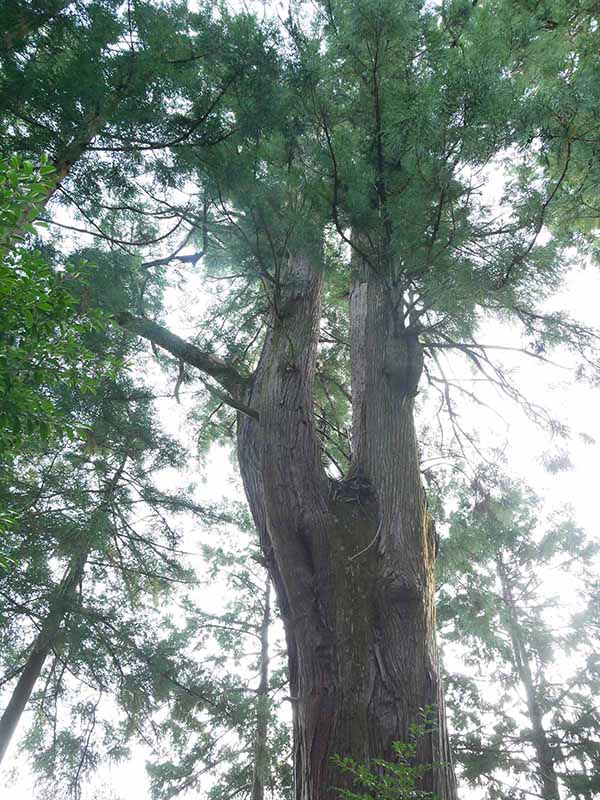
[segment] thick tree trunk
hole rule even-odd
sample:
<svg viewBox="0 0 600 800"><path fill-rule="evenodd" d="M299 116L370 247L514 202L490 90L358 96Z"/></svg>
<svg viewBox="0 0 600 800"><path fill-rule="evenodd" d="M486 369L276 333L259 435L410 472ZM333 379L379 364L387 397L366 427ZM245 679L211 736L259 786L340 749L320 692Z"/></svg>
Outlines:
<svg viewBox="0 0 600 800"><path fill-rule="evenodd" d="M283 614L289 650L290 686L294 710L296 800L323 800L337 797L336 788L349 784L332 762L333 755L394 759L393 741L408 739L411 725L422 720L423 710L430 710L436 728L419 740L419 762L434 765L426 775L423 788L435 791L440 800L453 800L456 795L445 724L435 640L434 577L435 544L420 479L412 406L423 359L417 339L399 323L393 293L376 275L355 284L351 304L354 423L354 461L347 481L330 481L323 468L314 425L312 389L319 332L321 276L308 257L292 255L253 381L244 400L259 416L239 415L238 452L245 488Z"/></svg>
<svg viewBox="0 0 600 800"><path fill-rule="evenodd" d="M497 558L497 570L501 585L504 604L507 612L509 628L513 652L513 658L517 673L524 688L525 692L532 732L532 742L536 756L538 778L544 800L560 800L560 792L555 767L555 757L543 724L543 714L534 679L532 674L527 651L520 626L510 580L501 557Z"/></svg>
<svg viewBox="0 0 600 800"><path fill-rule="evenodd" d="M421 788L435 792L440 800L456 800L456 790L448 742L435 638L434 580L435 536L421 485L413 413L414 398L422 368L422 352L403 292L371 267L357 276L350 303L353 413L353 464L345 481L332 481L325 472L313 414L313 386L319 335L322 274L308 255L292 255L278 280L269 328L255 373L250 379L148 320L119 315L119 324L145 337L213 377L231 395L223 400L238 409L238 455L244 486L279 603L287 637L291 697L294 710L296 800L333 800L348 782L331 761L336 754L361 760L394 758L393 742L408 740L412 726L428 713L434 728L418 740L418 763L429 766Z"/></svg>

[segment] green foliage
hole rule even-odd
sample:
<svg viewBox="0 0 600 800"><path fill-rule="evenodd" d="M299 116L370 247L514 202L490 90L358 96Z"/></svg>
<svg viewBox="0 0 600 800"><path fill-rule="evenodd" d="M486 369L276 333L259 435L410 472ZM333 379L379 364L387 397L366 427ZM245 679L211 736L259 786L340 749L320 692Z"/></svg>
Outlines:
<svg viewBox="0 0 600 800"><path fill-rule="evenodd" d="M472 785L484 787L487 798L502 797L507 784L517 793L539 783L539 727L542 723L557 775L566 789L589 782L598 762L597 738L600 722L594 700L598 690L598 670L594 654L597 640L590 616L594 595L590 581L597 563L598 549L574 523L567 509L542 518L540 499L520 483L506 478L499 468L484 467L471 485L458 488L458 508L450 517L450 532L442 547L439 568L441 587L438 611L443 645L453 667L447 679L447 701L455 733L454 749L463 779Z"/></svg>
<svg viewBox="0 0 600 800"><path fill-rule="evenodd" d="M426 722L412 724L410 731L410 737L408 742L394 742L395 760L372 759L368 764L362 764L351 758L336 756L333 761L340 769L341 773L352 777L355 789L363 791L354 791L350 789L337 789L338 796L345 800L436 800L436 794L419 788L426 775L436 767L432 764L424 764L417 761L417 752L419 741L432 733L431 724Z"/></svg>
<svg viewBox="0 0 600 800"><path fill-rule="evenodd" d="M535 357L562 345L577 353L580 377L599 380L598 337L563 313L546 311L545 302L562 284L573 253L598 255L598 10L595 2L360 0L319 2L306 22L292 7L280 28L211 2L87 0L38 4L11 2L0 49L0 146L18 157L0 162L0 371L3 522L12 523L6 548L10 566L0 627L5 680L22 664L37 622L45 617L62 569L83 542L90 552L85 582L34 702L38 717L27 742L43 775L64 791L74 775L108 759L125 757L132 737L150 738L157 729L169 747L151 767L155 795L169 798L212 773L212 797L244 796L252 769L250 741L261 704L248 688L260 609L256 564L215 547L204 550L212 581L227 573L233 604L213 617L170 588L193 580L163 512L194 508L191 499L163 490L159 471L181 464L181 453L155 426L146 386L127 379L122 364L138 369L138 352L115 327L106 328L106 315L121 311L161 318L164 288L179 289L201 348L251 374L271 320L286 313L286 266L290 253L300 249L322 265L324 291L314 399L323 457L330 472L345 474L352 457L348 294L365 265L384 280L403 334L415 334L426 352L426 377L451 411L457 386L447 379L441 354L450 351L515 400L521 393L475 337L491 316L522 331L524 350ZM540 701L553 724L556 750L563 752L562 781L573 791L595 791L589 765L596 766L598 662L587 639L598 640L598 591L580 612L571 635L559 638L547 619L559 606L539 588L538 571L593 555L569 518L554 519L543 532L537 525L537 500L517 486L507 484L478 499L477 513L464 491L444 551L440 617L447 644L469 645L463 662L473 670L488 664L502 699L494 705L471 673L451 676L454 721L461 733L458 750L467 781L493 784L492 775L526 773L532 738L526 719L511 713L520 679L499 580L499 563L526 604L516 614ZM363 795L344 790L344 798L424 797L413 742L398 745L398 762L369 765L340 761ZM193 421L200 451L234 436L235 416L207 378L197 393ZM543 682L560 647L578 657L568 694ZM31 225L44 209L52 229L68 226L64 240L28 248ZM125 454L128 472L106 509L98 498ZM163 355L159 359L179 384L193 385L193 372ZM159 602L175 595L185 608L185 622L165 618ZM185 276L173 266L191 246L202 253ZM272 785L284 795L290 784L287 763L272 772ZM285 729L272 725L270 752L289 748ZM285 679L278 665L266 702L273 724L277 683ZM76 231L104 243L98 250L68 238ZM117 702L116 721L97 698L101 691ZM506 181L502 192L489 177L497 167ZM153 523L141 524L137 508L146 511Z"/></svg>
<svg viewBox="0 0 600 800"><path fill-rule="evenodd" d="M75 429L60 412L56 400L57 394L69 388L80 387L89 392L96 391L99 381L111 366L109 361L89 349L82 341L83 336L101 328L106 322L101 311L82 309L80 301L71 287L75 284L80 292L86 283L86 275L70 266L60 272L54 271L39 250L31 249L24 243L24 235L36 233L32 221L47 192L54 170L44 159L38 167L15 156L0 161L0 395L2 406L0 417L0 447L3 459L7 459L26 446L33 438L65 433L75 436Z"/></svg>
<svg viewBox="0 0 600 800"><path fill-rule="evenodd" d="M269 645L266 665L261 664L260 644L261 628L264 624L266 571L254 543L249 542L242 531L236 530L232 541L232 528L224 528L216 543L202 546L204 574L213 588L220 589L224 598L221 611L203 610L201 599L189 596L183 606L186 618L181 640L193 643L195 650L202 648L202 670L205 677L205 688L212 683L217 701L201 705L184 692L173 698L168 717L160 723L160 734L164 755L162 759L154 758L149 766L153 798L167 800L187 791L203 792L210 800L226 800L233 793L243 798L250 798L255 762L255 745L260 715L266 719L267 725L263 771L264 786L277 798L290 798L292 790L290 730L280 718L280 707L287 684L285 653L278 624L269 626ZM185 685L193 685L199 673L198 659L190 651L189 658L180 661L179 678ZM269 673L265 694L255 688L256 676L265 665Z"/></svg>
<svg viewBox="0 0 600 800"><path fill-rule="evenodd" d="M62 442L16 463L13 472L4 471L0 485L0 504L13 510L14 521L3 540L10 567L0 580L3 603L0 613L0 672L4 683L19 674L29 654L38 627L52 612L54 599L66 568L79 556L86 562L82 578L68 602L67 611L30 703L30 725L21 742L46 793L78 798L82 785L99 765L127 758L133 738L150 739L155 711L175 695L186 694L195 704L217 702L217 691L202 668L195 670L195 682L183 683L187 638L170 623L163 609L180 589L194 583L194 574L179 552L180 531L175 513L192 512L198 521L204 512L186 492L168 492L159 480L166 470L184 467L184 451L158 429L148 392L121 373L114 379L103 381L94 395L71 396L70 419L77 418L85 434L80 440Z"/></svg>

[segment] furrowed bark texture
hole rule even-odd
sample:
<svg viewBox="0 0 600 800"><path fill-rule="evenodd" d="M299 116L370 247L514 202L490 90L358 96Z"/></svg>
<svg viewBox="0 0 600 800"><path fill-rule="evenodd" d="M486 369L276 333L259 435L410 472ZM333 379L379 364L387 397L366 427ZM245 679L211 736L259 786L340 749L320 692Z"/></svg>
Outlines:
<svg viewBox="0 0 600 800"><path fill-rule="evenodd" d="M350 471L366 479L375 489L379 504L379 533L377 541L377 578L370 601L375 607L372 667L375 677L369 712L371 723L371 754L384 753L385 758L391 758L390 741L408 739L410 725L422 719L422 712L429 712L434 731L418 740L420 763L440 765L426 776L425 788L434 792L441 798L455 798L456 790L446 727L444 702L435 636L435 592L434 569L436 554L435 529L427 511L425 494L421 483L414 415L414 400L423 366L422 348L403 316L402 292L372 270L356 276L351 298L351 352L353 395L353 464Z"/></svg>
<svg viewBox="0 0 600 800"><path fill-rule="evenodd" d="M296 800L328 800L337 796L336 788L350 785L330 760L336 754L367 760L372 757L393 759L393 741L408 739L410 725L421 721L424 708L432 708L436 729L419 740L419 762L445 764L428 771L422 787L436 792L440 800L454 800L456 793L447 740L435 640L434 579L435 542L421 485L413 416L414 397L422 366L422 352L416 336L406 331L393 290L374 274L356 280L350 300L354 429L354 461L346 481L334 483L324 473L313 418L313 385L320 319L321 274L306 256L292 256L283 279L281 293L253 380L242 399L258 416L238 415L238 454L245 487L283 615L289 650L290 684L294 712Z"/></svg>

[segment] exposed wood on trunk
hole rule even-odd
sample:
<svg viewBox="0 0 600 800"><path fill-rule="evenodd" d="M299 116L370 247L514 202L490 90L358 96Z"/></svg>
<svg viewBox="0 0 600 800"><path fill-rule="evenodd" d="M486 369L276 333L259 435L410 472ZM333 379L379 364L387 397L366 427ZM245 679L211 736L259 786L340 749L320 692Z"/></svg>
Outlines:
<svg viewBox="0 0 600 800"><path fill-rule="evenodd" d="M516 604L514 600L510 578L500 554L496 560L496 566L501 585L504 604L507 614L514 663L519 678L525 690L528 711L532 732L532 743L535 751L537 772L544 800L561 800L555 765L555 758L543 722L543 714L536 685L532 673L527 650L519 623Z"/></svg>
<svg viewBox="0 0 600 800"><path fill-rule="evenodd" d="M313 415L313 386L319 329L322 276L308 258L299 255L290 257L287 274L282 277L281 313L273 316L247 402L258 409L260 422L239 417L238 452L245 488L282 609L288 645L290 674L290 691L293 698L296 759L296 797L315 798L330 783L329 746L335 739L333 730L336 713L335 614L329 533L335 521L331 514L328 481L321 463Z"/></svg>

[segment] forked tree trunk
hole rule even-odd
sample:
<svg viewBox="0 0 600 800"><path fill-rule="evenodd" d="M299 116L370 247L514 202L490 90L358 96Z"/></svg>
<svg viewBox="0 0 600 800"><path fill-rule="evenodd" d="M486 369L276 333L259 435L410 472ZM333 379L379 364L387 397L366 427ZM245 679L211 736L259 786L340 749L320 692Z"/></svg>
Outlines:
<svg viewBox="0 0 600 800"><path fill-rule="evenodd" d="M345 481L332 481L325 472L313 414L313 386L319 334L322 275L307 255L291 255L277 285L273 312L257 368L251 378L237 372L234 365L196 347L151 321L122 313L115 318L123 327L158 344L178 358L208 374L226 390L223 400L238 409L238 457L244 486L282 614L288 646L290 688L294 714L296 800L333 800L348 782L331 761L335 754L365 761L371 758L394 759L394 741L407 741L412 726L428 711L435 727L418 741L418 762L431 765L421 788L435 792L440 800L456 800L456 791L447 734L435 638L434 577L435 537L421 485L413 413L414 398L422 368L422 351L415 330L404 316L406 305L401 288L388 282L372 269L358 270L350 304L353 420L353 463Z"/></svg>
<svg viewBox="0 0 600 800"><path fill-rule="evenodd" d="M291 692L294 709L296 800L331 800L348 781L332 763L333 755L393 759L393 741L408 739L410 726L421 721L424 710L430 710L436 729L419 740L418 760L433 765L422 783L442 800L454 800L456 792L449 751L435 639L434 580L435 542L421 485L412 406L422 366L422 353L417 339L398 318L398 303L392 288L372 273L357 276L351 301L354 461L346 481L334 482L325 473L315 430L312 393L320 323L321 275L307 256L292 256L258 366L244 401L260 418L239 414L238 453L245 488L280 604L288 642Z"/></svg>

